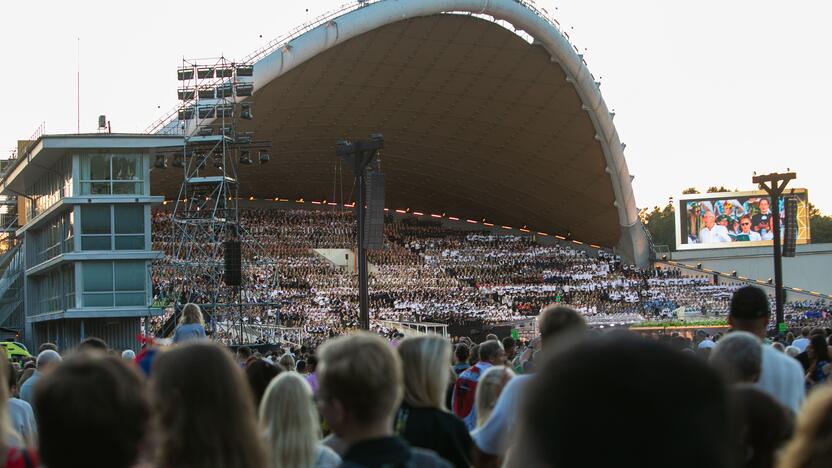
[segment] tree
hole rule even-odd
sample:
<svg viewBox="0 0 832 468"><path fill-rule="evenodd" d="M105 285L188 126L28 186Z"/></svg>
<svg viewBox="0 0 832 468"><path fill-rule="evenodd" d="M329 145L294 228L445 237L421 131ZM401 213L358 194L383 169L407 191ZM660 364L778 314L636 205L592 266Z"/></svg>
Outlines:
<svg viewBox="0 0 832 468"><path fill-rule="evenodd" d="M699 190L694 187L688 187L681 192L684 194L698 194L700 193Z"/></svg>
<svg viewBox="0 0 832 468"><path fill-rule="evenodd" d="M640 214L643 223L647 228L651 235L654 245L667 245L671 250L675 250L675 210L672 203L668 203L663 209L656 205L651 212L646 209L643 209Z"/></svg>
<svg viewBox="0 0 832 468"><path fill-rule="evenodd" d="M828 243L832 242L832 216L824 216L817 207L810 203L809 206L810 228L811 239L812 243Z"/></svg>
<svg viewBox="0 0 832 468"><path fill-rule="evenodd" d="M717 186L712 186L708 188L706 193L710 193L731 192L737 192L738 190L736 189L730 190L723 186L715 187Z"/></svg>

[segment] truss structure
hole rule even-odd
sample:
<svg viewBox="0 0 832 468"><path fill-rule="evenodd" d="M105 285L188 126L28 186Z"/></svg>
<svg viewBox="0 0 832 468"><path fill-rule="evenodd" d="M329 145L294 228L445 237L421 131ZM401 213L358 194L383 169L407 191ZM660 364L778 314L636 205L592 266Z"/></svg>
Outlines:
<svg viewBox="0 0 832 468"><path fill-rule="evenodd" d="M253 134L239 131L237 124L240 119L252 120L253 68L249 65L235 64L223 57L207 62L185 61L177 72L181 85L177 92L181 102L178 124L184 136L182 151L172 155L172 166L183 171L182 183L172 214L172 247L168 267L173 269L171 283L174 313L156 333L165 336L172 332L182 307L191 301L200 305L212 330L218 331L235 321L241 328L255 308L278 308L280 303L263 300L247 290L246 275L256 269L272 271L271 290L275 290L277 283L276 270L267 257L251 250L256 248L255 242L247 242L248 233L240 223L238 204L239 167L254 164L250 154L257 151L260 164L268 162L270 143L253 141ZM241 241L243 286L229 287L224 282L224 246L226 241ZM239 333L241 341L246 334Z"/></svg>

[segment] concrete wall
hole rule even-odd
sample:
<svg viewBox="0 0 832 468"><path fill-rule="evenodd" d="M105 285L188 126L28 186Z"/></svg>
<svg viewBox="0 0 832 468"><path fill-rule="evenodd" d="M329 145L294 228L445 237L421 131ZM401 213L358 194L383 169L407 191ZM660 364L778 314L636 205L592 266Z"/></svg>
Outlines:
<svg viewBox="0 0 832 468"><path fill-rule="evenodd" d="M356 272L356 255L352 250L346 249L313 249L316 253L324 258L331 263L347 271L352 273Z"/></svg>
<svg viewBox="0 0 832 468"><path fill-rule="evenodd" d="M715 249L673 252L671 260L692 265L702 263L703 268L729 273L736 270L737 275L765 281L774 277L772 247L750 247L749 248ZM818 292L824 294L832 294L832 244L808 244L797 246L795 258L783 258L783 278L784 286Z"/></svg>

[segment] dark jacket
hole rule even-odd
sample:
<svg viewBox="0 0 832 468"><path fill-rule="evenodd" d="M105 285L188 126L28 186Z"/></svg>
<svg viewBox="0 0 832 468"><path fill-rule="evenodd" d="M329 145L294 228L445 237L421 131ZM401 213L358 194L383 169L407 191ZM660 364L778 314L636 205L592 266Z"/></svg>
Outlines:
<svg viewBox="0 0 832 468"><path fill-rule="evenodd" d="M471 458L472 440L465 425L461 420L451 413L432 408L415 408L404 403L397 414L394 428L397 434L413 446L431 450L450 462L456 467L461 468L471 466Z"/></svg>
<svg viewBox="0 0 832 468"><path fill-rule="evenodd" d="M353 444L344 455L340 468L451 468L452 465L429 450L411 447L406 441L399 437L388 437L363 441Z"/></svg>

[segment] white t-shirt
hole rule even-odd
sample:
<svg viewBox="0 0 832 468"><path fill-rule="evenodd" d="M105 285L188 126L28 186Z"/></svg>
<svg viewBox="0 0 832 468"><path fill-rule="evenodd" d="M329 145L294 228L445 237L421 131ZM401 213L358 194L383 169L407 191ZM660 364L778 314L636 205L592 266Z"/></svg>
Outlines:
<svg viewBox="0 0 832 468"><path fill-rule="evenodd" d="M805 397L805 387L802 367L797 360L763 343L762 369L760 378L756 385L759 389L764 391L788 408L797 413Z"/></svg>
<svg viewBox="0 0 832 468"><path fill-rule="evenodd" d="M35 445L37 438L37 428L31 405L25 401L17 398L9 398L7 402L7 408L11 425L14 430L22 437L26 445Z"/></svg>
<svg viewBox="0 0 832 468"><path fill-rule="evenodd" d="M807 338L798 338L793 341L792 346L798 347L797 348L801 351L799 352L804 352L808 346L810 342L811 341Z"/></svg>
<svg viewBox="0 0 832 468"><path fill-rule="evenodd" d="M519 418L520 406L523 395L529 383L533 381L533 375L528 375L515 376L507 383L499 397L492 413L484 425L472 431L471 436L477 446L482 452L493 455L504 455L511 441L510 437Z"/></svg>
<svg viewBox="0 0 832 468"><path fill-rule="evenodd" d="M731 239L725 226L717 224L710 229L706 227L701 229L699 233L699 243L710 243L731 242Z"/></svg>

